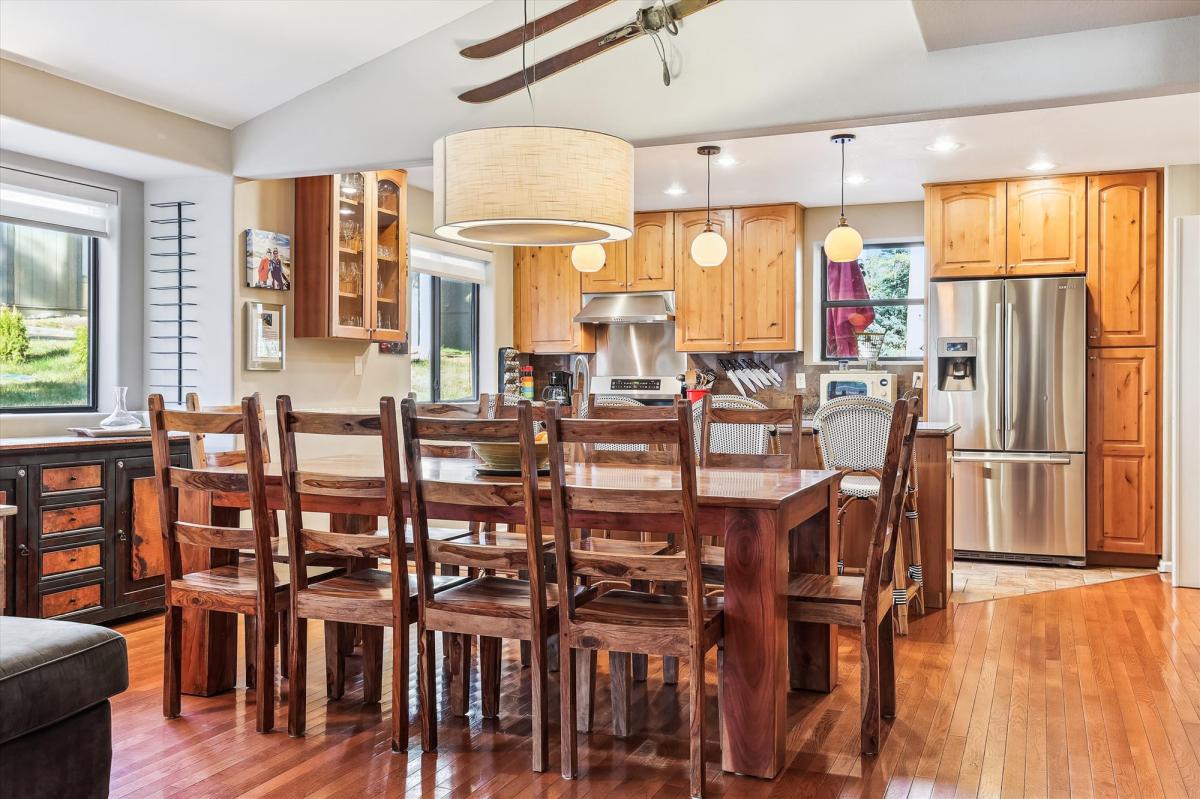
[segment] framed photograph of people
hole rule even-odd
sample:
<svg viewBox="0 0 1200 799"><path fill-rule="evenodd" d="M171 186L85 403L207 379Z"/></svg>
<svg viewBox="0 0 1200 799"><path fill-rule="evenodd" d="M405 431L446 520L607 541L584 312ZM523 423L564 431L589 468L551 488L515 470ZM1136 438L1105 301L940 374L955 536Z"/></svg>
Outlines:
<svg viewBox="0 0 1200 799"><path fill-rule="evenodd" d="M256 371L278 371L284 368L286 332L286 305L251 300L246 302L246 369Z"/></svg>
<svg viewBox="0 0 1200 799"><path fill-rule="evenodd" d="M284 234L254 229L247 229L244 234L245 238L246 268L246 283L247 287L277 290L289 290L291 286L291 262L290 237Z"/></svg>

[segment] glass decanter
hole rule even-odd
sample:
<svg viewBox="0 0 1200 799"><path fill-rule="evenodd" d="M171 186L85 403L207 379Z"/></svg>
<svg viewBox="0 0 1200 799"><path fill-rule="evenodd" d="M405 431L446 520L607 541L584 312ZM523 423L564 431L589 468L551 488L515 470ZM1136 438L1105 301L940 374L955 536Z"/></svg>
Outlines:
<svg viewBox="0 0 1200 799"><path fill-rule="evenodd" d="M127 409L127 395L128 387L118 386L115 390L116 406L112 413L100 423L100 427L107 429L139 428L143 426L141 420Z"/></svg>

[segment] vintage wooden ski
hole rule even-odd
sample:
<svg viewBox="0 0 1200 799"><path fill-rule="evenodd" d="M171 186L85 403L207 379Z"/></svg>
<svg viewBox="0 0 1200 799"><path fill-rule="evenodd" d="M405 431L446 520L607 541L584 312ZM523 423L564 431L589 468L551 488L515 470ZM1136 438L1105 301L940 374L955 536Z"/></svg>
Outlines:
<svg viewBox="0 0 1200 799"><path fill-rule="evenodd" d="M461 56L473 59L482 59L491 58L521 46L523 41L530 41L550 31L554 30L610 3L614 0L573 0L573 1L522 26L490 39L472 45L460 51Z"/></svg>

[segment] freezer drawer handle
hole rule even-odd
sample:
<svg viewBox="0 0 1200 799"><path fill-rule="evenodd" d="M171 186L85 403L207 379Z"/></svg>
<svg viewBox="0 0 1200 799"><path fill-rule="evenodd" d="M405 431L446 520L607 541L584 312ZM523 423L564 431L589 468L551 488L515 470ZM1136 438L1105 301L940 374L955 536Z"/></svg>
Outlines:
<svg viewBox="0 0 1200 799"><path fill-rule="evenodd" d="M1071 455L1063 455L1028 454L1020 453L1000 454L970 453L957 453L953 455L953 462L976 463L1021 463L1066 465L1071 463Z"/></svg>

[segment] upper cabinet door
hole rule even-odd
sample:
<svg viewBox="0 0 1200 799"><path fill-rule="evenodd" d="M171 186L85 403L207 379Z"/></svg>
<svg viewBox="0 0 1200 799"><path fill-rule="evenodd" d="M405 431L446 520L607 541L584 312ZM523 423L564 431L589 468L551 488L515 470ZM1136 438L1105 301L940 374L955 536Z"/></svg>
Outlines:
<svg viewBox="0 0 1200 799"><path fill-rule="evenodd" d="M796 347L796 323L797 208L794 204L736 209L734 213L734 349L741 351L794 351Z"/></svg>
<svg viewBox="0 0 1200 799"><path fill-rule="evenodd" d="M1002 181L926 187L926 249L931 260L931 278L1004 275L1006 267L1006 184Z"/></svg>
<svg viewBox="0 0 1200 799"><path fill-rule="evenodd" d="M582 290L589 293L622 292L627 290L627 273L626 264L627 242L623 241L604 243L605 262L601 270L593 273L582 273Z"/></svg>
<svg viewBox="0 0 1200 799"><path fill-rule="evenodd" d="M524 324L528 325L531 353L569 353L595 350L593 328L573 321L581 308L581 277L570 262L570 247L529 248L530 257L526 263L528 270L528 303Z"/></svg>
<svg viewBox="0 0 1200 799"><path fill-rule="evenodd" d="M1007 261L1009 275L1084 274L1086 266L1086 177L1074 176L1009 181L1007 185Z"/></svg>
<svg viewBox="0 0 1200 799"><path fill-rule="evenodd" d="M406 173L398 170L386 170L375 173L374 188L374 201L371 207L375 220L375 244L371 260L374 274L370 288L373 302L372 335L373 340L402 341L407 337L406 321L408 258L406 211Z"/></svg>
<svg viewBox="0 0 1200 799"><path fill-rule="evenodd" d="M333 261L336 265L335 279L330 280L332 295L330 300L333 310L329 335L335 338L356 338L366 339L370 337L371 313L370 299L375 287L372 285L374 236L373 221L369 218L368 207L373 205L370 174L356 172L334 176L333 206L331 210Z"/></svg>
<svg viewBox="0 0 1200 799"><path fill-rule="evenodd" d="M734 269L733 212L723 208L711 212L713 229L723 237L728 247L728 253L724 262L716 267L701 268L691 259L690 250L693 241L705 228L706 214L703 210L675 213L675 234L676 350L682 352L731 352L734 346L733 302L734 296Z"/></svg>
<svg viewBox="0 0 1200 799"><path fill-rule="evenodd" d="M513 346L522 352L532 352L532 344L530 310L530 272L534 248L524 247L513 247L513 295L514 299L513 330Z"/></svg>
<svg viewBox="0 0 1200 799"><path fill-rule="evenodd" d="M1157 340L1158 247L1158 201L1157 172L1093 175L1088 180L1087 198L1088 216L1088 287L1089 291L1088 342L1090 346L1156 346Z"/></svg>
<svg viewBox="0 0 1200 799"><path fill-rule="evenodd" d="M662 291L673 290L675 286L674 261L674 214L670 212L649 212L636 214L633 235L628 244L628 266L626 291Z"/></svg>

